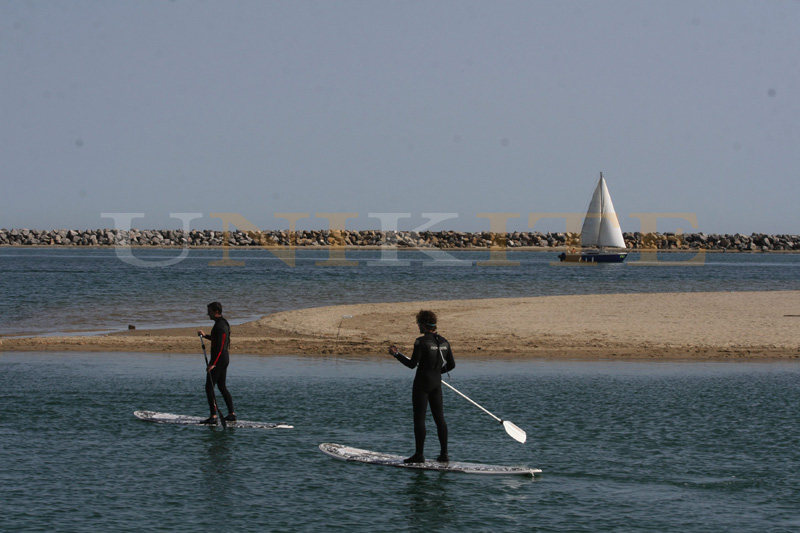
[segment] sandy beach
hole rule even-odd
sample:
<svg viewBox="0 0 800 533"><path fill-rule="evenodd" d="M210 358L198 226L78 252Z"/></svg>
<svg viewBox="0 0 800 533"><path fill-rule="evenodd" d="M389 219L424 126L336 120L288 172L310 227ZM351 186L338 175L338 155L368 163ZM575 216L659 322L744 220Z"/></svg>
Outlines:
<svg viewBox="0 0 800 533"><path fill-rule="evenodd" d="M434 310L439 316L439 332L450 341L457 357L518 359L531 358L588 359L742 360L754 359L785 360L800 358L800 291L738 292L587 295L347 305L304 309L272 314L251 322L232 326L232 354L385 357L388 344L397 344L401 350L409 353L417 333L414 316L421 307ZM191 353L199 351L195 328L136 330L93 336L6 337L0 340L0 351L105 351ZM198 328L210 329L211 323L197 323Z"/></svg>

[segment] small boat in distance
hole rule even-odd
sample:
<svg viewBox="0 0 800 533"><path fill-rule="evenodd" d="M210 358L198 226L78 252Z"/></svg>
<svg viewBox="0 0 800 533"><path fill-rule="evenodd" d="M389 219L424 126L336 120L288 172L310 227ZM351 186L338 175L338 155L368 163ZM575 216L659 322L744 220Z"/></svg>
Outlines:
<svg viewBox="0 0 800 533"><path fill-rule="evenodd" d="M588 247L587 250L564 252L557 257L563 262L612 263L622 263L627 256L626 246L615 210L605 181L601 171L599 181L596 187L587 211L581 231L581 248ZM624 251L606 250L606 248L619 249Z"/></svg>

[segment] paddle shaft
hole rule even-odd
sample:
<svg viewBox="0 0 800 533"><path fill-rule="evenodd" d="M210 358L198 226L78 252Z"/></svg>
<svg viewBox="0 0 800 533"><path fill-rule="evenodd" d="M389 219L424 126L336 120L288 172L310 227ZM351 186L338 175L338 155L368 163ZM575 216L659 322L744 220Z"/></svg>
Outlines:
<svg viewBox="0 0 800 533"><path fill-rule="evenodd" d="M492 417L499 422L503 423L503 420L499 418L465 395L448 383L442 379L442 383L448 387L462 397ZM447 365L445 359L441 346L439 346L437 340L437 346L443 365Z"/></svg>
<svg viewBox="0 0 800 533"><path fill-rule="evenodd" d="M502 424L509 436L521 443L525 443L527 439L527 435L524 430L509 421L504 421L459 391L447 382L442 379L442 383L468 401ZM443 366L446 362L440 345L438 347Z"/></svg>
<svg viewBox="0 0 800 533"><path fill-rule="evenodd" d="M480 409L493 418L499 422L503 423L503 420L498 417L459 391L447 382L442 379L442 383L459 395Z"/></svg>
<svg viewBox="0 0 800 533"><path fill-rule="evenodd" d="M206 365L206 370L208 375L208 379L211 381L213 402L214 407L217 418L220 422L223 428L227 427L226 421L222 417L217 404L216 397L214 390L215 385L213 377L209 368L209 362L207 357L205 345L204 341L204 337L200 335L201 340L201 344Z"/></svg>

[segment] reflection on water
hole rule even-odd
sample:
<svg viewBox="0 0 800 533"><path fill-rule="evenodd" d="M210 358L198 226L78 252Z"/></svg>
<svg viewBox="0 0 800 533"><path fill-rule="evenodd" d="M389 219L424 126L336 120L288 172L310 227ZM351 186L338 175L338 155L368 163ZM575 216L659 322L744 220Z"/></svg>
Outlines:
<svg viewBox="0 0 800 533"><path fill-rule="evenodd" d="M452 522L452 516L458 507L457 503L452 500L449 494L446 475L438 472L414 471L399 493L399 504L403 507L409 531L422 531L426 529L437 531L442 529Z"/></svg>
<svg viewBox="0 0 800 533"><path fill-rule="evenodd" d="M224 430L220 428L209 428L202 441L205 446L207 452L200 469L202 473L202 489L206 496L209 511L233 508L236 504L236 498L231 494L232 478L233 447L235 442L235 437L232 431Z"/></svg>

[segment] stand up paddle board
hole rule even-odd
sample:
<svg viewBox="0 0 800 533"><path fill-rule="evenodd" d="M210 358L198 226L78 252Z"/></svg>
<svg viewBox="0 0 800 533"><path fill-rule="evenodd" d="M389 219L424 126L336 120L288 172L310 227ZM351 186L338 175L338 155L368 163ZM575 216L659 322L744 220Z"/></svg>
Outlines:
<svg viewBox="0 0 800 533"><path fill-rule="evenodd" d="M145 421L159 423L187 425L198 425L206 419L199 416L183 415L150 411L135 411L134 415L138 418ZM293 425L249 421L241 420L234 421L227 422L227 427L238 428L279 429L292 429Z"/></svg>
<svg viewBox="0 0 800 533"><path fill-rule="evenodd" d="M323 443L319 445L320 451L334 458L346 461L400 467L404 468L478 474L509 475L522 475L533 476L542 472L540 469L520 467L493 465L451 461L446 463L442 463L428 459L423 463L413 463L405 464L402 456L360 449L333 443Z"/></svg>

